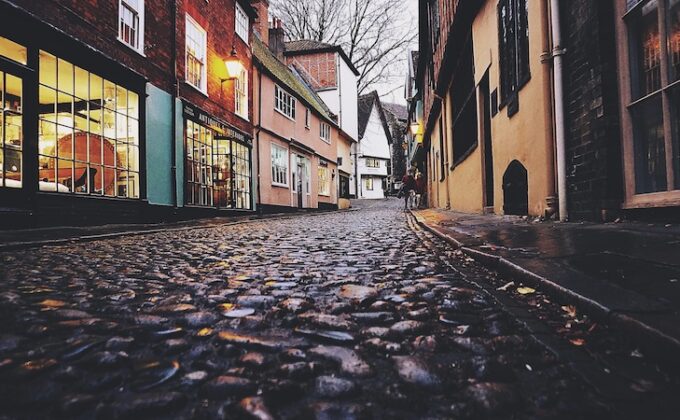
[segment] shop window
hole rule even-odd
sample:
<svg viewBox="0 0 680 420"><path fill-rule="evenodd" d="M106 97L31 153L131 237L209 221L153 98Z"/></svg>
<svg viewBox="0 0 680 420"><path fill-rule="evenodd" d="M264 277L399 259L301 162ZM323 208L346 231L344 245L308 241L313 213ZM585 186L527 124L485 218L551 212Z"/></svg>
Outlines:
<svg viewBox="0 0 680 420"><path fill-rule="evenodd" d="M144 47L144 0L119 0L119 40L139 52L143 53Z"/></svg>
<svg viewBox="0 0 680 420"><path fill-rule="evenodd" d="M500 85L501 100L502 106L514 100L518 91L530 79L529 56L529 41L528 18L527 0L500 0L498 7L499 37Z"/></svg>
<svg viewBox="0 0 680 420"><path fill-rule="evenodd" d="M0 37L0 56L4 57L24 65L28 64L27 63L27 48L4 37Z"/></svg>
<svg viewBox="0 0 680 420"><path fill-rule="evenodd" d="M214 161L215 165L214 174L214 205L219 208L226 208L247 209L251 209L251 183L252 177L250 163L250 149L246 146L230 139L214 138Z"/></svg>
<svg viewBox="0 0 680 420"><path fill-rule="evenodd" d="M239 75L235 80L235 113L243 118L248 119L248 74L246 70L242 70Z"/></svg>
<svg viewBox="0 0 680 420"><path fill-rule="evenodd" d="M288 150L273 144L271 146L271 157L272 179L272 184L282 186L288 186Z"/></svg>
<svg viewBox="0 0 680 420"><path fill-rule="evenodd" d="M185 143L186 158L185 167L185 175L186 179L185 192L186 203L191 205L206 206L214 206L213 195L214 191L213 174L213 140L214 134L212 130L190 120L187 120L186 128Z"/></svg>
<svg viewBox="0 0 680 420"><path fill-rule="evenodd" d="M632 138L633 148L632 172L626 175L634 179L635 194L656 193L680 188L680 159L678 127L680 126L680 107L678 90L674 82L680 79L680 0L647 0L630 4L625 19L630 44L630 74L632 103L627 105L634 129ZM662 54L668 54L668 60L662 60ZM667 25L661 25L660 19L664 19ZM670 137L665 133L673 133Z"/></svg>
<svg viewBox="0 0 680 420"><path fill-rule="evenodd" d="M134 92L43 51L40 51L38 98L39 119L38 123L39 187L40 191L67 192L129 198L140 198L139 139L139 95Z"/></svg>
<svg viewBox="0 0 680 420"><path fill-rule="evenodd" d="M325 196L330 196L330 191L331 181L330 170L328 167L318 166L318 194Z"/></svg>
<svg viewBox="0 0 680 420"><path fill-rule="evenodd" d="M331 139L331 128L329 124L321 122L320 127L320 138L325 142L330 143Z"/></svg>
<svg viewBox="0 0 680 420"><path fill-rule="evenodd" d="M235 31L240 38L245 42L248 43L249 25L249 19L247 15L240 5L236 2L235 11Z"/></svg>
<svg viewBox="0 0 680 420"><path fill-rule="evenodd" d="M365 187L367 191L373 191L373 178L366 178L365 181Z"/></svg>
<svg viewBox="0 0 680 420"><path fill-rule="evenodd" d="M291 95L286 92L277 85L275 87L275 110L281 113L287 117L294 120L295 119L295 115L296 99Z"/></svg>
<svg viewBox="0 0 680 420"><path fill-rule="evenodd" d="M197 22L188 15L186 17L186 82L204 93L207 93L207 81L206 70L207 65L206 61L207 57L207 33Z"/></svg>
<svg viewBox="0 0 680 420"><path fill-rule="evenodd" d="M22 160L23 138L22 116L23 106L23 92L22 79L7 73L0 71L0 102L1 106L0 111L0 187L19 188L23 187L23 164Z"/></svg>

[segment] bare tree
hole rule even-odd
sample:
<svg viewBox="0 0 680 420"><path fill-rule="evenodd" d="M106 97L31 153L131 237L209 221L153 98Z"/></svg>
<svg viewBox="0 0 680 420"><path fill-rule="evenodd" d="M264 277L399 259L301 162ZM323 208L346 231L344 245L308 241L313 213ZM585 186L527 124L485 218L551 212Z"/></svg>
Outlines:
<svg viewBox="0 0 680 420"><path fill-rule="evenodd" d="M272 0L272 9L274 14L285 22L289 39L309 39L342 46L359 73L358 88L360 94L369 91L372 85L387 81L406 56L406 48L418 38L415 23L407 18L406 2L402 0Z"/></svg>

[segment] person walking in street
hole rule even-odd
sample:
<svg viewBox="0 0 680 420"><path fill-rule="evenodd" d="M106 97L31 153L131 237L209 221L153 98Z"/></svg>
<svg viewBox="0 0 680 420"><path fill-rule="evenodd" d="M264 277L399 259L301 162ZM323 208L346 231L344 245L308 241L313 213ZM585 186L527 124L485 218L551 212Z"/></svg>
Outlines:
<svg viewBox="0 0 680 420"><path fill-rule="evenodd" d="M409 170L409 171L402 179L403 189L404 193L405 205L404 209L407 210L409 207L409 202L412 209L413 207L413 201L415 194L416 187L416 183L415 179L413 175L413 170Z"/></svg>
<svg viewBox="0 0 680 420"><path fill-rule="evenodd" d="M418 173L416 179L416 187L415 192L416 208L420 209L424 207L423 202L425 197L426 187L426 183L422 173Z"/></svg>

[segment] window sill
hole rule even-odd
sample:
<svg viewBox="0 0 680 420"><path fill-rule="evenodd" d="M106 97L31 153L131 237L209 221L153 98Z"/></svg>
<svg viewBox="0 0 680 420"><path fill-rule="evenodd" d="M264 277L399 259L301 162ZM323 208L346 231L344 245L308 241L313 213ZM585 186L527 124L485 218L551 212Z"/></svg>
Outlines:
<svg viewBox="0 0 680 420"><path fill-rule="evenodd" d="M122 38L118 37L117 38L118 41L129 49L133 51L141 56L145 58L147 58L147 57L144 52L142 48L142 50L135 48L128 43L123 40Z"/></svg>
<svg viewBox="0 0 680 420"><path fill-rule="evenodd" d="M327 140L323 138L320 138L321 141L330 145L331 144L331 140L329 139Z"/></svg>
<svg viewBox="0 0 680 420"><path fill-rule="evenodd" d="M274 108L275 111L286 118L294 122L295 122L295 119L293 117L289 116L282 111L277 108Z"/></svg>
<svg viewBox="0 0 680 420"><path fill-rule="evenodd" d="M271 185L274 187L289 189L289 186L286 184L284 184L272 182Z"/></svg>
<svg viewBox="0 0 680 420"><path fill-rule="evenodd" d="M330 194L325 194L319 193L318 195L323 197L327 197L330 198Z"/></svg>
<svg viewBox="0 0 680 420"><path fill-rule="evenodd" d="M246 114L245 116L235 112L234 115L235 115L243 120L247 122L250 122L250 120L248 116Z"/></svg>
<svg viewBox="0 0 680 420"><path fill-rule="evenodd" d="M190 87L194 90L203 95L206 97L210 97L209 96L207 92L207 89L205 90L200 89L202 88L197 87L188 81L186 80L184 80L184 84Z"/></svg>

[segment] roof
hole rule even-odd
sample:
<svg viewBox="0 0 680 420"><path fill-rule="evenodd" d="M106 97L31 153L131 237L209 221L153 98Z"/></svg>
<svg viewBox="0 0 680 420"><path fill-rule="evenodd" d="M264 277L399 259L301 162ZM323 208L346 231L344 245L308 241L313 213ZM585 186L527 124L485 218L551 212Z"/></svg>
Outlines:
<svg viewBox="0 0 680 420"><path fill-rule="evenodd" d="M408 120L408 110L406 106L400 104L390 103L383 103L382 105L385 111L390 113L394 115L398 120L404 120L404 121Z"/></svg>
<svg viewBox="0 0 680 420"><path fill-rule="evenodd" d="M374 106L377 107L381 121L389 142L391 143L392 139L391 132L389 128L389 123L378 94L376 90L368 94L360 96L358 99L359 139L363 138Z"/></svg>
<svg viewBox="0 0 680 420"><path fill-rule="evenodd" d="M360 73L356 68L349 57L345 53L341 46L313 40L303 39L305 40L297 40L286 42L284 54L288 56L304 55L313 53L330 52L337 52L343 59L352 71L359 77Z"/></svg>
<svg viewBox="0 0 680 420"><path fill-rule="evenodd" d="M256 61L260 63L263 70L271 76L280 85L286 88L292 94L304 102L316 111L321 116L337 126L334 120L334 116L315 92L305 82L302 76L297 72L288 67L274 56L268 48L263 43L258 36L254 36L252 44L253 55Z"/></svg>

